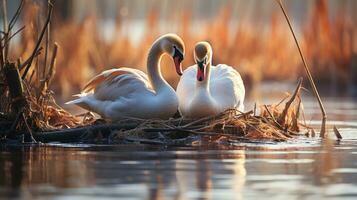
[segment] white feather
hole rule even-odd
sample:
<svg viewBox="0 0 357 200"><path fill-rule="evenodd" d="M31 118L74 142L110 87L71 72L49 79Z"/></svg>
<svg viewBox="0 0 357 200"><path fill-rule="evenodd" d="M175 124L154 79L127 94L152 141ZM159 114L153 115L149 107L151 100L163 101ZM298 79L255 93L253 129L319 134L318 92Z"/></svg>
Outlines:
<svg viewBox="0 0 357 200"><path fill-rule="evenodd" d="M216 66L211 66L210 79L208 90L196 86L197 78L196 79L197 70L197 65L191 66L185 70L177 86L177 93L179 101L179 110L182 115L187 118L195 118L218 114L230 108L236 108L242 112L244 109L245 90L243 82L239 73L230 66L224 64L220 64Z"/></svg>
<svg viewBox="0 0 357 200"><path fill-rule="evenodd" d="M74 104L86 109L97 113L104 118L110 119L115 121L126 117L141 118L145 119L152 118L156 118L167 119L171 117L176 113L178 106L178 100L174 89L161 77L159 62L162 54L167 53L167 49L173 48L173 46L184 46L183 42L177 35L171 34L167 34L158 39L153 45L149 53L148 62L148 73L152 80L149 80L148 75L139 70L131 68L119 68L107 70L94 77L85 87L81 94L75 95L78 99L67 102L66 104ZM168 47L164 48L165 44Z"/></svg>

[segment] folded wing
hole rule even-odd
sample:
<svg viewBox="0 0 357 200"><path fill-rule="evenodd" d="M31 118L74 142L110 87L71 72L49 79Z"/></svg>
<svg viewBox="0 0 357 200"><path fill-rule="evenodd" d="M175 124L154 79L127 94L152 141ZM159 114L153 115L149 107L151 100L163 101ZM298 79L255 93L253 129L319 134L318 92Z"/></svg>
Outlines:
<svg viewBox="0 0 357 200"><path fill-rule="evenodd" d="M242 108L245 96L245 90L243 82L241 77L239 73L235 69L230 66L224 64L220 64L214 67L211 67L211 73L210 90L211 94L214 98L222 107L222 109L226 109L234 107Z"/></svg>
<svg viewBox="0 0 357 200"><path fill-rule="evenodd" d="M136 94L141 94L147 92L154 92L146 74L139 70L130 68L118 68L104 71L100 74L96 76L87 83L82 91L85 94L92 93L94 97L98 100L105 101L114 101L120 98L129 98Z"/></svg>

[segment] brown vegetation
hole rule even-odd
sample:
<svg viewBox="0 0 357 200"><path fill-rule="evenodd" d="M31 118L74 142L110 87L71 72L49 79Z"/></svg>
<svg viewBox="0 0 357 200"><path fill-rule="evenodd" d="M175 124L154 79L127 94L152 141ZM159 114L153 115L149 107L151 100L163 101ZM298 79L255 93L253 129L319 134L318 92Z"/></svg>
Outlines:
<svg viewBox="0 0 357 200"><path fill-rule="evenodd" d="M228 23L232 17L232 9L226 5L214 20L203 23L199 31L192 31L192 13L188 10L177 19L169 19L179 26L178 34L184 39L187 51L183 66L192 66L192 50L195 43L201 40L206 40L210 42L215 50L214 63L225 63L236 67L242 75L248 87L258 83L262 80L292 80L305 75L299 56L296 52L295 45L281 13L278 9L272 14L268 29L263 29L256 24L240 20L236 30L232 30ZM60 47L57 58L58 67L53 86L54 91L67 99L74 93L79 92L84 83L101 70L121 66L136 67L146 71L146 54L154 39L160 35L156 11L152 10L147 17L145 34L138 45L131 42L130 35L120 33L124 26L119 15L115 24L116 31L114 40L108 42L102 37L103 33L102 27L95 16L88 16L82 22L64 21L56 17L51 25L52 40L57 42ZM306 58L309 62L318 82L325 81L348 85L353 78L352 70L357 56L357 29L353 26L352 19L345 15L340 15L335 19L329 19L328 6L326 0L319 0L302 26L301 42ZM24 59L30 54L37 39L37 34L41 24L36 17L39 13L44 13L44 9L35 4L28 4L24 11L22 19L27 26L21 37L21 43L16 44L12 49L13 55L20 55ZM178 78L173 72L172 67L163 67L164 74L172 85L176 86ZM166 57L162 64L171 66L172 62ZM39 62L43 62L41 57Z"/></svg>

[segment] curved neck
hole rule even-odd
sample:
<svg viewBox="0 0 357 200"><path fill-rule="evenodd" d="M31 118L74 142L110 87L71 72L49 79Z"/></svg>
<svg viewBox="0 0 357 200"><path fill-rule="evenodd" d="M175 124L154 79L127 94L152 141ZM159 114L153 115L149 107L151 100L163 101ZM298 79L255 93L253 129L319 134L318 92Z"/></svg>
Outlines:
<svg viewBox="0 0 357 200"><path fill-rule="evenodd" d="M196 89L205 90L209 92L209 86L211 70L211 60L207 63L205 73L205 79L202 81L200 81L196 80Z"/></svg>
<svg viewBox="0 0 357 200"><path fill-rule="evenodd" d="M161 72L160 62L162 57L165 52L161 49L160 42L155 42L157 43L154 43L150 50L149 55L148 53L147 66L148 76L154 90L158 93L163 89L171 86L164 80L162 75Z"/></svg>

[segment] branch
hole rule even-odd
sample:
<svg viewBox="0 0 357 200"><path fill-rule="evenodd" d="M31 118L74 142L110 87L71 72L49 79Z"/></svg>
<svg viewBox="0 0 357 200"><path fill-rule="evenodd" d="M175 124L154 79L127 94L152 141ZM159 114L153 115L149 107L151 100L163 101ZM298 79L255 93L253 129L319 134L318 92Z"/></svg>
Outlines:
<svg viewBox="0 0 357 200"><path fill-rule="evenodd" d="M302 82L302 78L300 78L296 88L293 94L290 99L286 102L285 107L281 115L280 116L277 121L281 126L284 126L285 124L285 119L289 109L291 105L297 96L301 88Z"/></svg>
<svg viewBox="0 0 357 200"><path fill-rule="evenodd" d="M10 22L8 26L8 31L10 31L12 29L19 17L24 4L24 0L21 0L20 4L17 9L14 15L10 21Z"/></svg>
<svg viewBox="0 0 357 200"><path fill-rule="evenodd" d="M38 141L43 142L55 142L53 141L62 142L73 142L78 141L80 140L82 135L87 132L90 131L100 131L103 133L107 133L109 136L110 132L110 131L107 130L117 130L124 129L126 130L135 128L140 124L133 122L135 123L119 124L104 124L88 126L84 127L67 129L55 131L45 132L38 132L33 134L34 138Z"/></svg>
<svg viewBox="0 0 357 200"><path fill-rule="evenodd" d="M28 65L31 60L32 59L33 59L31 55L24 63L19 66L19 70L21 71L23 69ZM43 48L41 46L37 51L34 57L35 58L40 55Z"/></svg>
<svg viewBox="0 0 357 200"><path fill-rule="evenodd" d="M44 26L42 30L39 38L31 56L30 59L29 63L28 63L22 76L22 78L23 80L26 76L28 72L30 67L31 67L32 63L37 51L39 48L41 44L44 34L46 31L48 26L51 19L52 12L53 8L52 4L49 3L49 8L47 18Z"/></svg>

